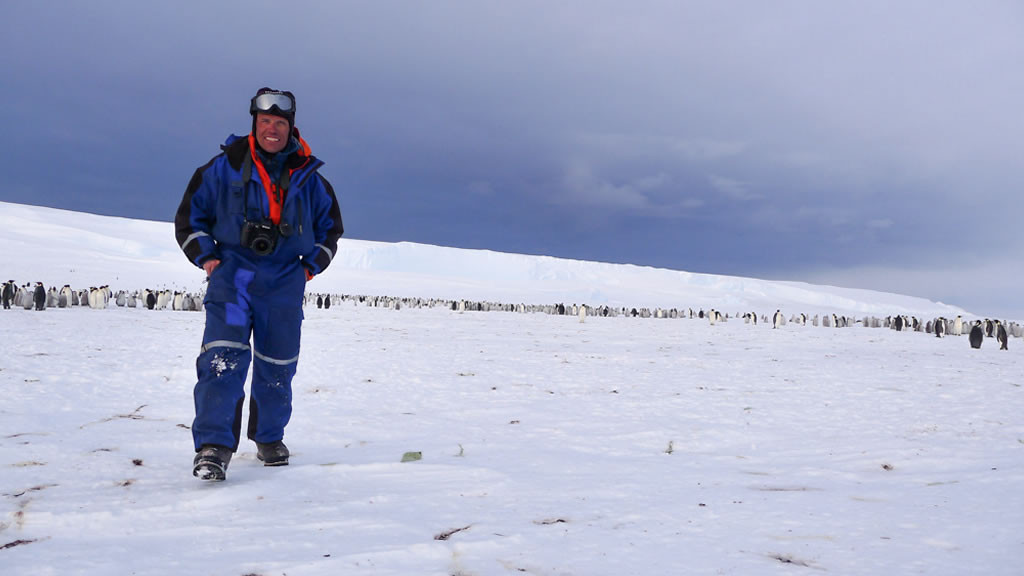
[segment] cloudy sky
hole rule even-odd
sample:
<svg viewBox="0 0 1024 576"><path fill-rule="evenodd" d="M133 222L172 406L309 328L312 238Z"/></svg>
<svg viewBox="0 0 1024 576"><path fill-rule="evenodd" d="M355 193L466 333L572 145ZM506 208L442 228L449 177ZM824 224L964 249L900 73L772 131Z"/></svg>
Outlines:
<svg viewBox="0 0 1024 576"><path fill-rule="evenodd" d="M1024 4L1016 0L964 2L924 1L536 1L140 2L11 2L0 22L0 64L4 87L1 200L169 222L193 171L214 156L227 135L249 132L248 99L262 85L296 92L298 125L339 194L348 238L407 241L895 291L956 304L978 314L1024 314L1021 217L1024 170Z"/></svg>

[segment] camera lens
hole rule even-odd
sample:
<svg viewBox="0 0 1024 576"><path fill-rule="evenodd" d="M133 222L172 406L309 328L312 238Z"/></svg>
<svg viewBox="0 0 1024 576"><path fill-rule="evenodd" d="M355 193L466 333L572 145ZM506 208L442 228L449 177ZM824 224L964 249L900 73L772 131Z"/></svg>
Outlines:
<svg viewBox="0 0 1024 576"><path fill-rule="evenodd" d="M268 255L273 249L273 244L270 239L264 236L259 236L254 238L251 245L251 249L258 255Z"/></svg>
<svg viewBox="0 0 1024 576"><path fill-rule="evenodd" d="M247 247L259 256L264 256L273 252L276 248L278 237L278 232L272 223L268 221L262 222L252 222L246 221L241 232L241 244Z"/></svg>

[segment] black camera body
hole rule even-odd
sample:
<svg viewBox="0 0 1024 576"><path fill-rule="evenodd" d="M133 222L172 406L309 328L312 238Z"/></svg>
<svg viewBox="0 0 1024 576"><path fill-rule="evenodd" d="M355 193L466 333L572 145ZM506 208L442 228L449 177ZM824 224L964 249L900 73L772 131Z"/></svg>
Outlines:
<svg viewBox="0 0 1024 576"><path fill-rule="evenodd" d="M245 222L241 231L241 244L250 249L256 254L262 256L268 255L274 251L276 247L279 234L278 228L269 218L258 222L248 221Z"/></svg>

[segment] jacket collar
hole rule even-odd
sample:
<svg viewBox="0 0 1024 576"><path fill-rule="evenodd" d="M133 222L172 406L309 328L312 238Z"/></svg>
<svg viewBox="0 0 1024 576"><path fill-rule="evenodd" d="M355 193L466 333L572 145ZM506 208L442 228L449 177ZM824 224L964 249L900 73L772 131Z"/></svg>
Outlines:
<svg viewBox="0 0 1024 576"><path fill-rule="evenodd" d="M221 148L233 169L240 170L245 157L249 154L248 135L240 136L232 134L227 139ZM284 166L290 170L296 169L306 164L308 160L315 160L308 145L301 137L296 128L292 136L298 140L298 149L289 155Z"/></svg>

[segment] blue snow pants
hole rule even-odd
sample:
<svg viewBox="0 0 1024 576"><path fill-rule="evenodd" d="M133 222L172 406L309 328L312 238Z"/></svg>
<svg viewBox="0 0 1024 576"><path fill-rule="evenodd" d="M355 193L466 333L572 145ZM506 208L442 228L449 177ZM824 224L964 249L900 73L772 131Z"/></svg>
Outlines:
<svg viewBox="0 0 1024 576"><path fill-rule="evenodd" d="M196 364L198 380L194 390L196 416L192 428L196 452L204 444L217 444L237 450L240 440L242 413L245 396L244 387L250 364L253 364L247 437L261 444L282 440L292 410L291 382L296 372L299 349L301 323L303 318L300 297L293 305L264 298L254 298L247 289L254 275L252 271L237 268L223 271L234 277L216 279L232 285L234 298L206 297L206 322L202 348ZM215 277L222 270L214 270Z"/></svg>

